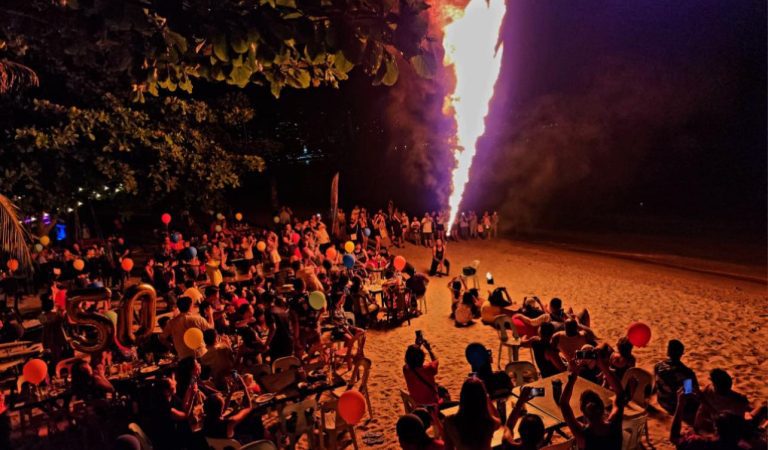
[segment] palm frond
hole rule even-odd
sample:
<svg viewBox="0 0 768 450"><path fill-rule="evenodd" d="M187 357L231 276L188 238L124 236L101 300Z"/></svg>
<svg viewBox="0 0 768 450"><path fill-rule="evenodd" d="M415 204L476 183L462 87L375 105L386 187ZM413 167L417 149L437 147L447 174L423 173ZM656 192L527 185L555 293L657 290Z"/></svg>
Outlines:
<svg viewBox="0 0 768 450"><path fill-rule="evenodd" d="M32 269L32 259L27 242L28 234L26 230L21 224L18 217L18 210L11 200L0 194L0 255L7 255L18 260L20 264L20 268L27 268Z"/></svg>
<svg viewBox="0 0 768 450"><path fill-rule="evenodd" d="M35 87L39 85L39 80L37 74L30 68L24 65L4 59L0 59L0 95L18 91L28 87Z"/></svg>

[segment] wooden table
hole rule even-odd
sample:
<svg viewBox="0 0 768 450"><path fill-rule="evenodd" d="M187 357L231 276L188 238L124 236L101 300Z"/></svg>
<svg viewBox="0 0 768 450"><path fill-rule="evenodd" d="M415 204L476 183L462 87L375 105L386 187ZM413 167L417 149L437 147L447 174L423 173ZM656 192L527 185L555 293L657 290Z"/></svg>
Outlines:
<svg viewBox="0 0 768 450"><path fill-rule="evenodd" d="M528 413L535 414L541 417L546 431L553 431L561 426L561 423L555 418L534 408L527 407ZM495 431L493 435L491 444L492 448L497 448L501 447L506 431L506 424L502 424L502 427ZM511 396L506 399L506 411L507 415L511 414L517 401L517 397ZM446 416L452 415L458 412L458 405L439 411ZM513 432L512 439L519 439L519 428L520 422L519 420Z"/></svg>
<svg viewBox="0 0 768 450"><path fill-rule="evenodd" d="M566 424L557 400L555 400L553 394L552 381L556 379L561 380L564 388L567 382L568 376L568 371L551 376L525 385L532 387L543 387L545 390L545 396L541 397L535 397L528 401L527 406L532 407L542 412L560 422L560 426ZM596 392L607 406L612 404L613 399L615 396L614 392L581 377L578 377L575 383L570 400L570 405L577 419L583 416L580 406L580 398L582 393L588 390ZM513 396L519 396L520 391L520 387L516 387L513 390Z"/></svg>

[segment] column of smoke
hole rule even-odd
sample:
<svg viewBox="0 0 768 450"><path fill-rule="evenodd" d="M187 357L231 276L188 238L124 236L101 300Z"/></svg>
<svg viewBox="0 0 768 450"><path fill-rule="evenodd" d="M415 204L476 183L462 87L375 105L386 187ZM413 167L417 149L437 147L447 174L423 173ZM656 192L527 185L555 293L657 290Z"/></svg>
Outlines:
<svg viewBox="0 0 768 450"><path fill-rule="evenodd" d="M512 111L500 114L488 123L485 138L481 139L462 208L479 212L498 210L501 215L503 229L524 229L541 226L543 220L575 210L589 211L610 203L617 192L637 175L634 171L651 150L664 146L682 153L692 153L698 144L693 137L685 132L685 124L707 107L707 95L726 95L718 91L723 80L716 74L709 80L697 79L674 67L661 71L612 60L595 63L587 73L573 75L580 80L574 90L543 95ZM392 142L408 142L408 150L398 155L403 160L403 176L423 195L434 194L441 205L447 205L450 182L449 175L454 163L448 141L453 131L442 112L440 100L452 81L444 73L433 80L424 80L406 69L392 91L387 113L391 129L397 130ZM438 24L433 24L434 32L439 33Z"/></svg>

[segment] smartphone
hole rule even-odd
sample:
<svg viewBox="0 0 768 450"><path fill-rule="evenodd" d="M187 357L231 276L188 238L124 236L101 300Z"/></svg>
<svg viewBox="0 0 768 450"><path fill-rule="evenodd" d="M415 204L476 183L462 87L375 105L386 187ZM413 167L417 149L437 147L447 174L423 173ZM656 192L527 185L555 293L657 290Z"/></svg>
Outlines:
<svg viewBox="0 0 768 450"><path fill-rule="evenodd" d="M424 341L423 334L421 330L416 330L415 332L416 338L416 342L415 340L416 345L422 345Z"/></svg>
<svg viewBox="0 0 768 450"><path fill-rule="evenodd" d="M471 372L468 374L468 378L477 378L477 372Z"/></svg>
<svg viewBox="0 0 768 450"><path fill-rule="evenodd" d="M683 388L684 394L692 394L693 392L693 380L689 378L683 380Z"/></svg>
<svg viewBox="0 0 768 450"><path fill-rule="evenodd" d="M545 388L543 387L540 387L536 388L531 388L531 396L534 397L544 397L545 395Z"/></svg>
<svg viewBox="0 0 768 450"><path fill-rule="evenodd" d="M585 360L597 360L597 352L594 350L577 350L576 353L576 359Z"/></svg>
<svg viewBox="0 0 768 450"><path fill-rule="evenodd" d="M493 276L491 272L487 272L486 275L487 284L492 285L494 284L494 281Z"/></svg>

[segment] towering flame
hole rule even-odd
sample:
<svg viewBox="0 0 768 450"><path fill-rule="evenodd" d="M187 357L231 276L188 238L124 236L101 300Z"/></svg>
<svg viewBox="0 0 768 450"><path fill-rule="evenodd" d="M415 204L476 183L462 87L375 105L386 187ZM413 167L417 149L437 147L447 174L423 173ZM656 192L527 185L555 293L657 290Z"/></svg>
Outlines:
<svg viewBox="0 0 768 450"><path fill-rule="evenodd" d="M477 139L484 134L485 120L494 91L494 86L500 70L502 50L501 45L497 46L501 25L506 9L504 0L470 0L464 9L446 5L442 13L449 17L450 22L444 27L443 45L445 50L444 64L455 72L455 89L445 97L445 110L454 115L456 122L456 145L455 156L457 164L452 173L452 190L449 200L449 233L456 220L465 187L469 177L469 171L476 152Z"/></svg>

